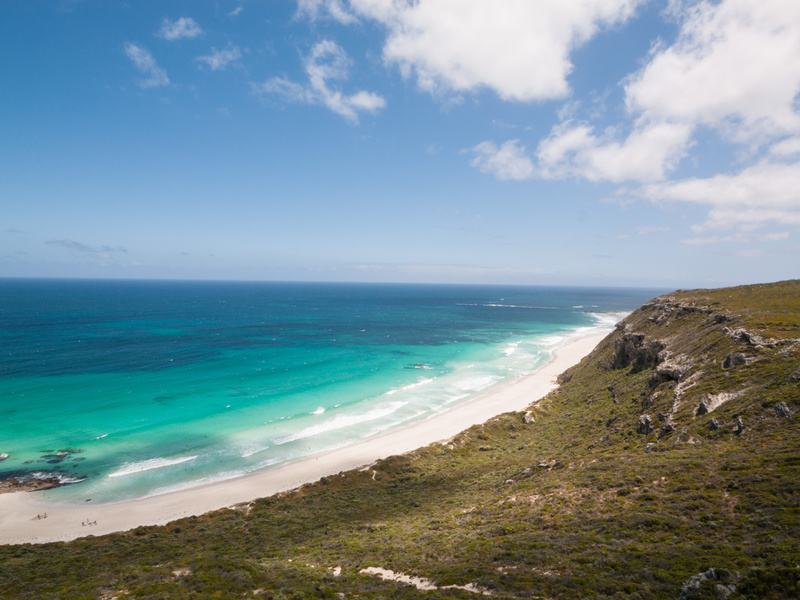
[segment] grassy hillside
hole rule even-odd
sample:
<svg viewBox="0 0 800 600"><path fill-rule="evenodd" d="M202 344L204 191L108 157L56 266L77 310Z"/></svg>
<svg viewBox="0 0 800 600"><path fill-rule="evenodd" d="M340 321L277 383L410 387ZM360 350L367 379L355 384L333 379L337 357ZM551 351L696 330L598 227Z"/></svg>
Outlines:
<svg viewBox="0 0 800 600"><path fill-rule="evenodd" d="M767 285L676 293L656 299L629 316L590 356L562 376L562 386L527 414L509 413L463 433L448 442L382 461L365 470L343 473L279 496L171 524L69 543L0 547L0 598L476 598L483 592L498 598L798 598L800 590L800 281ZM427 591L361 571L372 566L426 579L435 588Z"/></svg>

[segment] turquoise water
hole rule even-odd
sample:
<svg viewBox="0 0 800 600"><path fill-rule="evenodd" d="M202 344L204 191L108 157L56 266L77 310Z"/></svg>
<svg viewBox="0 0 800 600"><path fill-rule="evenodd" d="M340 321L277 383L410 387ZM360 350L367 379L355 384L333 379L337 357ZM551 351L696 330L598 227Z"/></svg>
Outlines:
<svg viewBox="0 0 800 600"><path fill-rule="evenodd" d="M165 492L232 477L344 445L437 413L487 390L534 371L569 335L611 329L617 318L611 312L632 310L660 291L636 289L402 285L32 280L0 280L0 453L9 455L0 464L0 478L59 475L65 484L47 494L62 501L110 501Z"/></svg>

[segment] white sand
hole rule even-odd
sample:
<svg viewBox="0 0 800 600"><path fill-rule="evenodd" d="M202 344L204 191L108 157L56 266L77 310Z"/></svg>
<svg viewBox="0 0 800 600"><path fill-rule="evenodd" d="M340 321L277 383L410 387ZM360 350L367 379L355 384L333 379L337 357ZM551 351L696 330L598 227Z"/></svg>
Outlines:
<svg viewBox="0 0 800 600"><path fill-rule="evenodd" d="M233 479L150 497L104 504L67 505L47 502L47 492L0 494L0 544L66 541L90 535L98 535L127 530L143 525L161 525L180 518L197 515L292 489L325 476L368 465L379 459L413 450L435 442L445 440L468 428L505 412L522 410L539 400L556 387L556 377L585 356L608 334L604 333L570 340L555 352L553 358L536 372L512 384L492 390L472 400L429 418L346 447ZM47 519L38 519L36 515L47 513ZM98 525L81 525L88 519Z"/></svg>

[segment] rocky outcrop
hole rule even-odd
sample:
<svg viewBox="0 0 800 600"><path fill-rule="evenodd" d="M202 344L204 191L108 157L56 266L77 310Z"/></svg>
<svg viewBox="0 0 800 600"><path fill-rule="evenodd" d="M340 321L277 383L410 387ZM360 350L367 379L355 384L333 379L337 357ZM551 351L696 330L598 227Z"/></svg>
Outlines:
<svg viewBox="0 0 800 600"><path fill-rule="evenodd" d="M693 313L712 314L716 312L716 309L703 305L698 305L677 301L670 297L665 298L659 298L643 305L642 308L646 310L651 309L652 313L647 319L653 323L669 325L670 320L687 314ZM729 320L733 318L728 315L715 315L715 318L722 316L722 320Z"/></svg>
<svg viewBox="0 0 800 600"><path fill-rule="evenodd" d="M633 371L637 372L648 368L652 368L659 364L659 355L665 348L664 342L657 340L645 340L645 334L625 332L615 342L615 348L611 360L611 369L620 369L633 364Z"/></svg>
<svg viewBox="0 0 800 600"><path fill-rule="evenodd" d="M718 408L727 402L742 395L744 391L734 393L704 394L696 410L698 416L706 414L711 412Z"/></svg>
<svg viewBox="0 0 800 600"><path fill-rule="evenodd" d="M705 582L712 582L714 594L717 598L726 598L735 592L739 577L738 573L712 567L705 571L693 576L682 585L680 600L689 600L694 597L694 592L697 592Z"/></svg>
<svg viewBox="0 0 800 600"><path fill-rule="evenodd" d="M742 366L748 364L748 359L743 353L739 352L730 352L722 362L722 368L729 369L735 367Z"/></svg>
<svg viewBox="0 0 800 600"><path fill-rule="evenodd" d="M742 342L754 347L773 348L778 345L778 341L774 340L770 340L749 332L742 328L732 330L726 327L727 328L723 328L723 333L729 336L733 341Z"/></svg>
<svg viewBox="0 0 800 600"><path fill-rule="evenodd" d="M682 354L672 357L668 350L662 350L659 354L653 375L652 376L650 382L651 387L656 387L662 383L672 381L678 382L697 364L687 356Z"/></svg>
<svg viewBox="0 0 800 600"><path fill-rule="evenodd" d="M39 491L53 488L62 484L62 479L56 476L50 477L11 477L0 482L0 493L8 493L24 491L32 492L33 491Z"/></svg>
<svg viewBox="0 0 800 600"><path fill-rule="evenodd" d="M775 405L774 409L777 415L782 418L790 418L793 414L785 402L781 401Z"/></svg>
<svg viewBox="0 0 800 600"><path fill-rule="evenodd" d="M645 414L640 416L637 425L637 433L643 435L647 435L654 430L652 419L649 415Z"/></svg>

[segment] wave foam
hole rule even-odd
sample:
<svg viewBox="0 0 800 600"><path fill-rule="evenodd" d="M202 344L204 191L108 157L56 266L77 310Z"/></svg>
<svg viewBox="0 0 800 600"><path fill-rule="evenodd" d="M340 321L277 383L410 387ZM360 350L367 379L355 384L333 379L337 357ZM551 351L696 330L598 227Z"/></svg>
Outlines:
<svg viewBox="0 0 800 600"><path fill-rule="evenodd" d="M362 423L379 419L388 416L407 404L407 402L394 402L388 406L374 409L362 415L339 415L330 421L309 427L297 432L278 439L274 440L274 445L280 445L297 440L315 436Z"/></svg>
<svg viewBox="0 0 800 600"><path fill-rule="evenodd" d="M117 477L129 475L146 471L175 465L191 461L197 458L196 454L195 456L184 457L172 459L162 458L157 458L131 463L126 463L122 465L120 469L109 474L108 477Z"/></svg>

